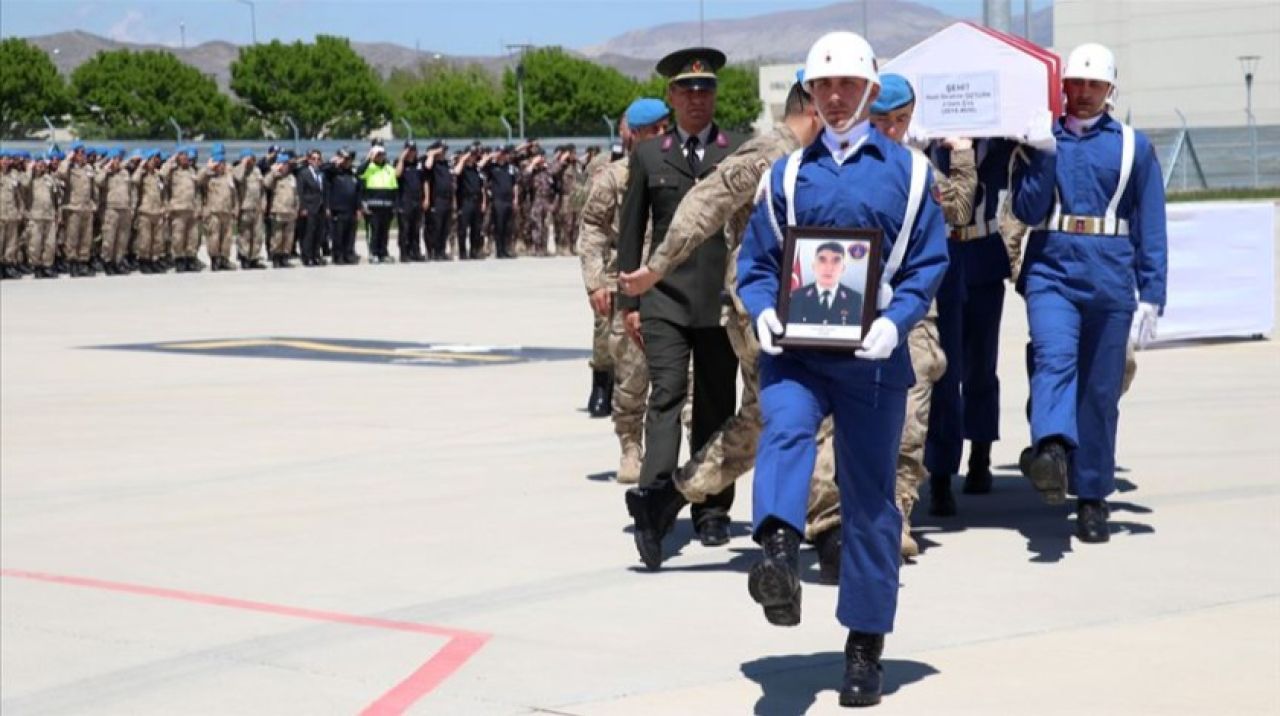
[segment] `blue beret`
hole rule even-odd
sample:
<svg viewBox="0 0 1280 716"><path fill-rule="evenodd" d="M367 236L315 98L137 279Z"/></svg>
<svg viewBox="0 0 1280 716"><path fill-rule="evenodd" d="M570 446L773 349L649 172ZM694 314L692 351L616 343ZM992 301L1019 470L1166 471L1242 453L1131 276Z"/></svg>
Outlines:
<svg viewBox="0 0 1280 716"><path fill-rule="evenodd" d="M242 148L239 154L239 158L242 159L255 156L254 151L250 148Z"/></svg>
<svg viewBox="0 0 1280 716"><path fill-rule="evenodd" d="M129 157L130 159L141 158L143 157L143 151L139 148L135 148L130 152Z"/></svg>
<svg viewBox="0 0 1280 716"><path fill-rule="evenodd" d="M641 98L632 102L625 114L629 126L633 128L642 128L650 126L666 118L669 113L669 109L663 101L655 98Z"/></svg>
<svg viewBox="0 0 1280 716"><path fill-rule="evenodd" d="M795 75L797 83L803 85L804 81L805 73L805 69L802 67L796 71Z"/></svg>
<svg viewBox="0 0 1280 716"><path fill-rule="evenodd" d="M193 160L197 158L198 154L197 148L193 146L188 146L185 150L188 156Z"/></svg>
<svg viewBox="0 0 1280 716"><path fill-rule="evenodd" d="M872 114L882 115L906 106L915 100L915 96L911 86L905 77L891 73L887 73L880 76L881 87L879 96L870 109Z"/></svg>
<svg viewBox="0 0 1280 716"><path fill-rule="evenodd" d="M225 154L222 152L218 152L216 151L211 153L210 158L215 162L220 163L225 161Z"/></svg>
<svg viewBox="0 0 1280 716"><path fill-rule="evenodd" d="M65 158L65 154L59 150L51 150L49 153L49 159L56 160L61 160Z"/></svg>
<svg viewBox="0 0 1280 716"><path fill-rule="evenodd" d="M6 158L11 156L11 154L9 150L0 149L0 158Z"/></svg>
<svg viewBox="0 0 1280 716"><path fill-rule="evenodd" d="M85 148L85 145L80 141L73 141L68 150L73 152Z"/></svg>
<svg viewBox="0 0 1280 716"><path fill-rule="evenodd" d="M277 155L275 162L276 164L280 164L287 163L291 157L286 153L281 153Z"/></svg>
<svg viewBox="0 0 1280 716"><path fill-rule="evenodd" d="M225 146L221 143L214 143L210 148L211 153L225 153Z"/></svg>

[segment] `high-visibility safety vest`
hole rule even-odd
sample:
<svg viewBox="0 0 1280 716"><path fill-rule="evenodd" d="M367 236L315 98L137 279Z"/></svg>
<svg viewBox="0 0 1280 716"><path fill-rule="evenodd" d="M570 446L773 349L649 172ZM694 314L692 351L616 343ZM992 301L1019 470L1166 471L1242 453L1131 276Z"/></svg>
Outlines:
<svg viewBox="0 0 1280 716"><path fill-rule="evenodd" d="M397 190L397 182L394 168L387 164L380 166L371 162L366 169L361 178L364 182L367 190Z"/></svg>

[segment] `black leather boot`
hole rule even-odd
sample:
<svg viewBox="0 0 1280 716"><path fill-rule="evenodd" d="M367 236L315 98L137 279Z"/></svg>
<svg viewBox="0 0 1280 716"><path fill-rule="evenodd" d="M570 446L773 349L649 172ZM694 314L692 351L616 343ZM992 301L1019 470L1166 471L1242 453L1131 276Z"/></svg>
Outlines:
<svg viewBox="0 0 1280 716"><path fill-rule="evenodd" d="M625 499L628 511L634 521L634 539L640 558L648 569L657 570L663 561L662 540L673 527L679 512L687 502L675 488L669 485L665 488L650 488L632 487L626 492Z"/></svg>
<svg viewBox="0 0 1280 716"><path fill-rule="evenodd" d="M613 382L611 373L604 371L593 371L593 386L587 407L589 415L593 418L603 418L611 415L611 407Z"/></svg>
<svg viewBox="0 0 1280 716"><path fill-rule="evenodd" d="M1088 499L1079 499L1077 507L1077 536L1084 543L1104 543L1109 541L1110 535L1108 520L1109 510L1104 500Z"/></svg>
<svg viewBox="0 0 1280 716"><path fill-rule="evenodd" d="M840 706L853 707L864 707L878 704L881 700L882 682L882 667L880 662L884 643L884 635L850 631L845 647L845 672L839 698Z"/></svg>
<svg viewBox="0 0 1280 716"><path fill-rule="evenodd" d="M970 442L970 453L967 472L962 489L963 494L989 494L992 488L993 478L990 467L991 442Z"/></svg>
<svg viewBox="0 0 1280 716"><path fill-rule="evenodd" d="M837 585L839 581L842 538L840 528L836 526L826 530L815 536L813 542L818 554L819 568L819 583L826 585Z"/></svg>
<svg viewBox="0 0 1280 716"><path fill-rule="evenodd" d="M957 508L951 489L951 475L930 475L930 498L929 515L944 517L956 516Z"/></svg>
<svg viewBox="0 0 1280 716"><path fill-rule="evenodd" d="M773 522L765 528L760 540L764 553L763 559L752 567L749 573L748 587L751 598L762 606L767 620L776 626L795 626L801 622L801 586L799 577L798 558L800 534L789 525Z"/></svg>
<svg viewBox="0 0 1280 716"><path fill-rule="evenodd" d="M1029 465L1029 478L1048 505L1059 505L1065 503L1068 471L1067 449L1063 442L1057 438L1049 438L1042 441Z"/></svg>

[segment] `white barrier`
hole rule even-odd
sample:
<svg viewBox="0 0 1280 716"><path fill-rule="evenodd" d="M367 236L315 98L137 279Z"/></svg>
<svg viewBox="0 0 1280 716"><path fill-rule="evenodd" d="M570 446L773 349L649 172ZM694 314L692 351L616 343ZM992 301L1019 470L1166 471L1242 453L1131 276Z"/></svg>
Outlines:
<svg viewBox="0 0 1280 716"><path fill-rule="evenodd" d="M1249 202L1204 202L1170 203L1167 208L1168 241L1169 245L1167 306L1158 326L1158 342L1209 338L1271 336L1275 320L1275 237L1277 204L1270 201Z"/></svg>

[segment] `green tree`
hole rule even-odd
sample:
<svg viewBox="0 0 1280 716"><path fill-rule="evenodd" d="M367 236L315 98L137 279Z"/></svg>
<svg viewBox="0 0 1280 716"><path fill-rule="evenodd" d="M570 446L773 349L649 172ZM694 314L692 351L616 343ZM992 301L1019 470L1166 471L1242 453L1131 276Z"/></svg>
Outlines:
<svg viewBox="0 0 1280 716"><path fill-rule="evenodd" d="M111 138L151 138L171 135L173 130L167 119L173 117L182 128L185 136L225 136L231 128L231 101L219 92L215 81L167 52L116 50L100 53L77 68L71 75L71 89L75 98L74 117L82 129Z"/></svg>
<svg viewBox="0 0 1280 716"><path fill-rule="evenodd" d="M44 127L43 116L59 117L70 109L66 84L45 52L20 38L7 38L0 42L0 137L23 137L34 130Z"/></svg>
<svg viewBox="0 0 1280 716"><path fill-rule="evenodd" d="M544 135L603 134L606 130L602 117L616 118L636 94L636 83L617 71L571 55L558 47L536 49L525 54L523 59L526 135ZM504 113L514 125L518 116L517 72L507 68L502 78Z"/></svg>
<svg viewBox="0 0 1280 716"><path fill-rule="evenodd" d="M483 67L476 65L456 69L441 61L422 65L418 73L420 80L404 92L402 103L405 115L420 134L445 137L494 136L502 134L505 130L499 119L502 109L499 85Z"/></svg>
<svg viewBox="0 0 1280 716"><path fill-rule="evenodd" d="M285 115L293 119L304 137L364 135L388 122L391 112L391 102L377 74L351 47L346 38L318 35L314 44L295 43L286 45L278 41L241 48L238 57L231 65L231 89L262 119L278 129L285 128Z"/></svg>

